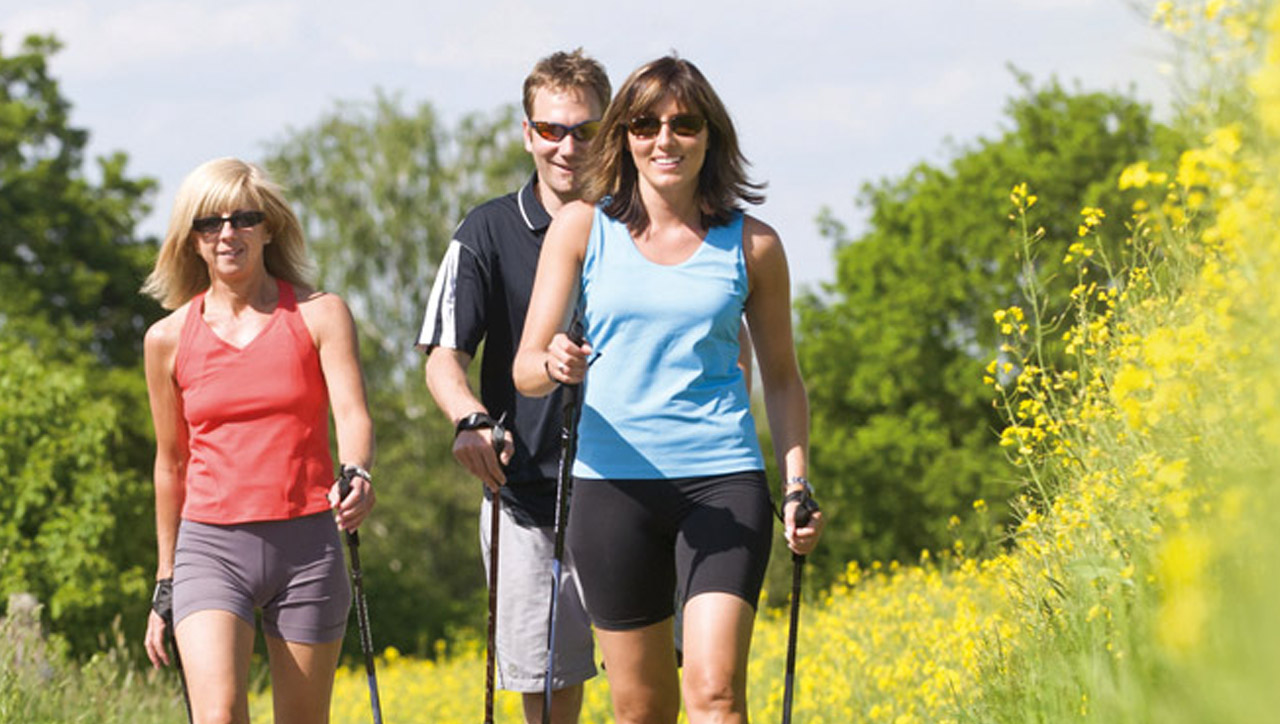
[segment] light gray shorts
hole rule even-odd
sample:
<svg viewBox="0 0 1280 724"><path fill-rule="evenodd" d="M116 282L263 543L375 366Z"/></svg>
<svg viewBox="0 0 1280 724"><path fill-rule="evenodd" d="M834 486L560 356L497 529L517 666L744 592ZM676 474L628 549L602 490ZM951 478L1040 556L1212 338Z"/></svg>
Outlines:
<svg viewBox="0 0 1280 724"><path fill-rule="evenodd" d="M554 552L554 528L523 527L515 521L507 506L501 512L499 539L496 687L503 690L527 693L544 692ZM561 568L553 689L557 690L582 683L596 675L591 629L583 604L576 570L566 547ZM487 497L481 506L480 521L481 550L488 582L491 502Z"/></svg>
<svg viewBox="0 0 1280 724"><path fill-rule="evenodd" d="M181 520L175 554L173 596L175 624L194 612L205 610L227 610L253 626L255 609L261 609L264 633L287 641L312 644L336 641L344 635L352 598L338 529L331 514L327 511L300 518L229 525L217 525Z"/></svg>

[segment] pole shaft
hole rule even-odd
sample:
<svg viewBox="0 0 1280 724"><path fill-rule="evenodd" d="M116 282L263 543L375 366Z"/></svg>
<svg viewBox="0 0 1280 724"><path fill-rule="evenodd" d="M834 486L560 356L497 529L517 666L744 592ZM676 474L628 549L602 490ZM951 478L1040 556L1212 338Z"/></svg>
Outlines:
<svg viewBox="0 0 1280 724"><path fill-rule="evenodd" d="M363 574L359 554L359 535L357 531L347 531L345 535L348 547L350 567L361 648L364 656L374 724L382 724L380 701L377 686L373 648L366 599L363 586ZM350 490L351 474L345 465L338 481L340 499L345 499Z"/></svg>
<svg viewBox="0 0 1280 724"><path fill-rule="evenodd" d="M782 720L783 724L790 724L794 691L795 667L802 579L805 557L793 553L793 579L787 654L785 668L783 710Z"/></svg>
<svg viewBox="0 0 1280 724"><path fill-rule="evenodd" d="M494 704L496 653L496 639L499 550L500 518L501 495L497 492L493 492L492 499L490 525L490 534L489 589L488 595L489 615L487 638L486 684L484 719L485 724L494 724Z"/></svg>

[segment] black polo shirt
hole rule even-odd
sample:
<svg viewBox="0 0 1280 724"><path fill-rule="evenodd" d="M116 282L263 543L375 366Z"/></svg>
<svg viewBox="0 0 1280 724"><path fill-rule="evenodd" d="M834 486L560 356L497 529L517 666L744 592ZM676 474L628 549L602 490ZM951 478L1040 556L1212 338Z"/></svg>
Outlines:
<svg viewBox="0 0 1280 724"><path fill-rule="evenodd" d="M553 525L555 485L560 455L561 392L557 390L545 398L530 398L516 392L512 378L512 365L526 316L542 242L551 218L534 193L536 174L518 192L490 200L473 209L459 225L437 271L417 346L426 353L437 346L460 350L474 357L482 341L484 345L480 371L480 398L492 417L506 413L508 428L514 432L515 453L505 471L508 483L503 490L503 500L515 512L529 513L521 519L522 524Z"/></svg>

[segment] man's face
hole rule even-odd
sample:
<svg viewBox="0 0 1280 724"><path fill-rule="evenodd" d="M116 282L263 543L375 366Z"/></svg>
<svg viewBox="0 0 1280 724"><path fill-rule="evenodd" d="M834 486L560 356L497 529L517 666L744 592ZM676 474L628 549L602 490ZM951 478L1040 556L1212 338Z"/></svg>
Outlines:
<svg viewBox="0 0 1280 724"><path fill-rule="evenodd" d="M544 205L557 207L577 198L576 175L586 158L589 142L580 140L570 133L557 142L544 138L537 133L531 122L559 124L566 127L573 127L585 121L599 120L602 114L601 103L590 90L579 88L560 89L543 87L536 92L533 99L531 118L525 119L523 126L525 147L532 155L540 184L543 190L555 196L558 203L543 199Z"/></svg>

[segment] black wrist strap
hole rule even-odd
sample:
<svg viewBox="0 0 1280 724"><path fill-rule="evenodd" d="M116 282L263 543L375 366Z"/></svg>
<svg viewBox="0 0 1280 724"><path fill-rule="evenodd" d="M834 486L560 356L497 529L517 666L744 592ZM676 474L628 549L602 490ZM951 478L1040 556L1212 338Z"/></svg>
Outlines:
<svg viewBox="0 0 1280 724"><path fill-rule="evenodd" d="M816 500L812 497L807 489L800 489L784 495L782 508L776 511L780 520L785 520L785 508L789 503L798 502L798 506L795 515L796 526L806 526L813 514L821 510Z"/></svg>
<svg viewBox="0 0 1280 724"><path fill-rule="evenodd" d="M481 429L486 429L493 428L497 423L491 416L484 412L474 412L467 415L458 421L455 427L455 437L463 431Z"/></svg>
<svg viewBox="0 0 1280 724"><path fill-rule="evenodd" d="M164 620L166 624L172 626L173 622L173 579L171 577L157 580L152 599L152 608Z"/></svg>

